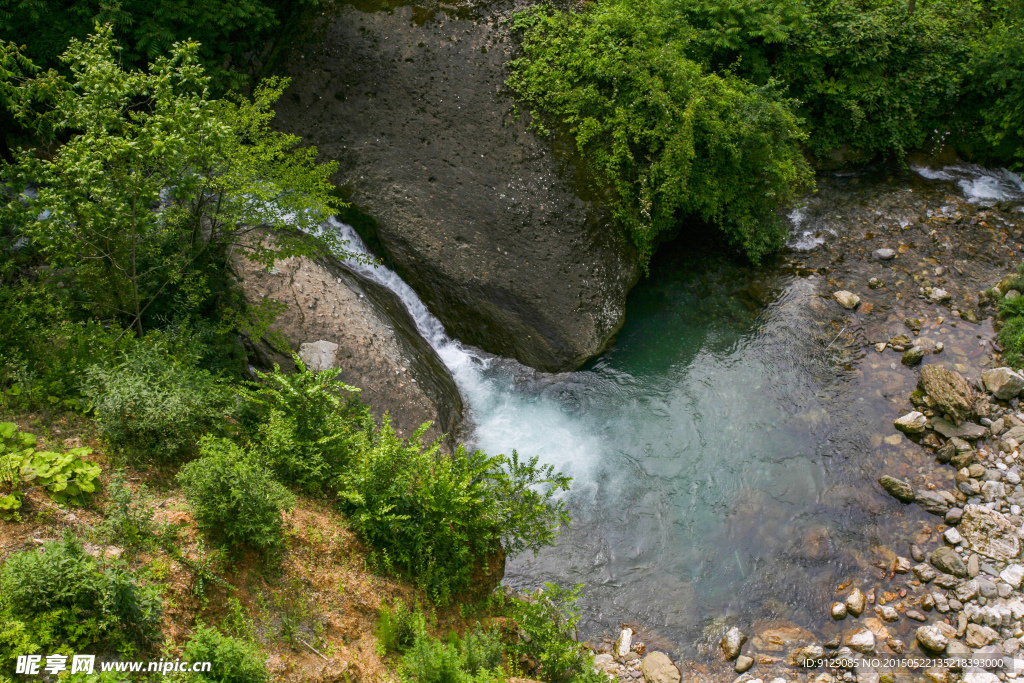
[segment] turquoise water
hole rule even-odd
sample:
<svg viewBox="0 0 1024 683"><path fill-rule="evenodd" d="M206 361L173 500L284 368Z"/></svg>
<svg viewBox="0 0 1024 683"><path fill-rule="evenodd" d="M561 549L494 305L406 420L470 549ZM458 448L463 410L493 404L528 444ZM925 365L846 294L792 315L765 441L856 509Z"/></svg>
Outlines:
<svg viewBox="0 0 1024 683"><path fill-rule="evenodd" d="M892 419L908 409L906 397L916 384L916 372L870 350L868 333L827 298L832 258L845 259L845 246L818 260L817 272L802 265L809 252L878 217L889 200L927 191L940 198L958 186L971 202L980 189L991 194L1011 182L983 169L950 167L937 179L824 184L811 209L794 212L794 248L774 262L755 269L729 257L723 245L682 238L660 249L649 274L628 297L626 322L610 351L576 373L544 374L451 340L413 291L387 268L351 265L398 293L426 338L452 372L467 405L475 445L488 451L536 455L574 477L574 486L565 498L575 521L553 548L508 559L504 584L528 590L548 582L585 585L581 607L583 637L614 631L623 622L641 626L688 657L709 654L723 621L748 625L758 618L787 619L804 626L830 628L827 607L839 583L877 571L876 545L906 554L905 542L929 517L918 509L895 504L874 482L882 472L904 473L927 466L928 455L906 440L892 442ZM972 368L981 355L974 327L943 330L949 351L941 358ZM870 257L846 275L867 282ZM356 249L365 249L351 228L336 223Z"/></svg>

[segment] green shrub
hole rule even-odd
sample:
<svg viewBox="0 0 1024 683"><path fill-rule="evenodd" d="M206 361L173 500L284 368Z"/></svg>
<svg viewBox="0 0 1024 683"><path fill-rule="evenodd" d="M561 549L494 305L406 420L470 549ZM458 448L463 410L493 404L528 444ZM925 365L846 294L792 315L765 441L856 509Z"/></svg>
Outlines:
<svg viewBox="0 0 1024 683"><path fill-rule="evenodd" d="M421 615L419 620L414 622L416 631L413 644L402 658L402 678L411 683L499 683L505 680L501 667L504 648L496 633L477 630L460 639L454 632L450 633L446 643L426 633L425 622Z"/></svg>
<svg viewBox="0 0 1024 683"><path fill-rule="evenodd" d="M116 567L101 568L76 539L69 535L59 542L49 542L37 551L24 551L11 555L0 568L0 642L0 661L10 662L14 654L74 650L95 644L114 647L124 650L145 646L159 639L162 607L156 589L138 585L127 570Z"/></svg>
<svg viewBox="0 0 1024 683"><path fill-rule="evenodd" d="M106 512L106 516L101 528L111 541L128 549L142 549L152 546L157 532L157 526L153 520L154 510L150 504L151 498L145 485L139 485L137 492L131 488L123 471L117 471L106 489L110 500Z"/></svg>
<svg viewBox="0 0 1024 683"><path fill-rule="evenodd" d="M579 618L575 606L581 587L577 586L568 591L552 584L545 584L544 589L536 592L525 600L513 599L506 602L510 616L524 635L509 646L510 655L525 656L539 664L541 678L549 683L604 683L607 677L594 671L589 653L576 642L576 627Z"/></svg>
<svg viewBox="0 0 1024 683"><path fill-rule="evenodd" d="M771 81L758 87L727 73L712 74L686 55L695 32L669 13L656 11L660 4L611 0L593 4L585 12L532 9L517 15L514 26L523 32L523 57L512 61L509 83L522 102L533 111L534 123L543 130L541 123L568 132L599 195L608 197L616 223L628 234L644 256L649 258L660 236L676 228L681 220L694 217L716 225L753 260L783 245L789 230L773 212L812 186L812 175L800 151L805 136L793 105Z"/></svg>
<svg viewBox="0 0 1024 683"><path fill-rule="evenodd" d="M242 417L253 437L253 451L278 474L282 480L311 492L318 492L345 470L353 459L358 458L366 447L367 435L373 433L374 423L369 408L358 399L359 389L344 384L336 379L341 369L330 369L315 373L307 370L301 360L295 355L297 371L291 374L282 373L277 367L273 373L256 372L259 382L242 389L247 404Z"/></svg>
<svg viewBox="0 0 1024 683"><path fill-rule="evenodd" d="M213 683L263 683L271 680L265 666L265 658L255 644L223 634L216 630L200 624L183 651L182 658L188 661L208 661L212 663L211 672L190 674L189 680Z"/></svg>
<svg viewBox="0 0 1024 683"><path fill-rule="evenodd" d="M88 406L81 393L81 382L87 371L93 365L110 362L135 342L132 337L122 337L119 329L109 329L93 320L75 321L75 311L69 300L69 294L58 281L32 282L18 280L8 284L0 283L0 405L22 410L44 408L85 411Z"/></svg>
<svg viewBox="0 0 1024 683"><path fill-rule="evenodd" d="M416 620L423 620L422 612L417 611L411 611L404 601L396 599L392 606L383 605L378 612L378 620L374 630L378 648L381 654L405 652L413 643L418 630Z"/></svg>
<svg viewBox="0 0 1024 683"><path fill-rule="evenodd" d="M82 388L94 407L96 422L101 432L114 446L137 455L166 460L182 456L194 450L203 434L223 426L225 414L232 410L233 400L226 383L197 366L199 352L186 344L172 345L165 334L153 333L114 363L90 367Z"/></svg>
<svg viewBox="0 0 1024 683"><path fill-rule="evenodd" d="M800 112L809 127L811 148L820 154L843 145L886 157L901 159L904 154L946 137L958 117L958 110L971 71L973 39L980 31L979 15L971 3L957 0L920 3L911 15L904 0L803 0L804 16L777 51L771 75L788 86L788 92L801 102Z"/></svg>
<svg viewBox="0 0 1024 683"><path fill-rule="evenodd" d="M232 547L247 546L269 553L280 548L284 539L282 511L291 509L295 501L294 496L274 479L270 471L245 454L236 444L226 439L208 437L203 439L199 457L183 467L177 476L194 511L197 524L214 538Z"/></svg>
<svg viewBox="0 0 1024 683"><path fill-rule="evenodd" d="M425 448L420 440L427 423L408 441L401 440L387 420L364 455L340 478L339 497L350 516L352 527L370 544L385 551L387 558L412 575L442 605L455 593L467 586L472 573L503 544L510 553L537 549L553 541L558 523L568 521L562 503L552 501L557 490L568 488L569 478L554 473L552 467L538 467L536 458L524 464L517 457L489 456L480 451L468 453L461 446L452 456L440 452L440 440Z"/></svg>

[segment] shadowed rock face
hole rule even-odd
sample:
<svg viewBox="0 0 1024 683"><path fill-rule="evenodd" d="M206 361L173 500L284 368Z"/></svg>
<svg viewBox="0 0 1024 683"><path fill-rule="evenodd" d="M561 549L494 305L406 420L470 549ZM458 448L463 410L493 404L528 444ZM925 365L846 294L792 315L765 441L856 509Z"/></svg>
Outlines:
<svg viewBox="0 0 1024 683"><path fill-rule="evenodd" d="M337 160L340 165L334 181L348 191L352 202L376 220L376 234L371 237L454 338L548 371L572 369L604 350L622 324L626 294L640 275L635 250L597 207L577 194L572 172L555 159L548 144L515 119L515 109L504 85L507 62L514 51L505 21L514 6L502 3L472 10L473 19L400 7L391 12L361 12L347 5L323 20L310 44L295 48L282 69L293 81L278 105L278 126L317 146L323 159Z"/></svg>
<svg viewBox="0 0 1024 683"><path fill-rule="evenodd" d="M331 351L316 360L342 369L340 381L362 388L361 399L372 407L378 418L388 411L398 434L408 438L423 422L432 421L434 425L424 438L429 441L443 433L457 435L464 412L461 397L448 370L434 351L419 334L402 303L392 292L352 272L332 259L314 260L296 257L282 260L270 272L250 261L235 255L231 261L247 299L254 302L269 297L287 304L288 308L277 319L271 329L283 334L294 351L317 342ZM292 359L261 340L250 341L251 358L267 369L277 363L288 372L295 369Z"/></svg>

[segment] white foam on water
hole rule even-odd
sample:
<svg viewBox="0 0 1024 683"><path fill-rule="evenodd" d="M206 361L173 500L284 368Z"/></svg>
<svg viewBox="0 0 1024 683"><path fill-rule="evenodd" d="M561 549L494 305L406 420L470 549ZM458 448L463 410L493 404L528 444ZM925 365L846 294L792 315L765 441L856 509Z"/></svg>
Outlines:
<svg viewBox="0 0 1024 683"><path fill-rule="evenodd" d="M491 454L510 453L514 448L524 457L540 456L541 462L551 464L577 479L586 478L593 464L599 461L602 445L579 417L568 413L554 398L522 391L516 385L516 378L536 377L539 373L512 360L492 356L449 337L442 324L429 310L411 287L389 268L349 258L345 263L349 268L393 292L402 301L420 333L436 352L451 373L468 407L474 427L474 446ZM331 218L328 222L347 243L345 249L368 260L375 258L353 227Z"/></svg>
<svg viewBox="0 0 1024 683"><path fill-rule="evenodd" d="M810 230L803 230L797 235L805 218L805 206L800 206L793 209L787 216L793 227L793 236L787 245L790 248L799 251L810 251L824 243L825 240L820 231Z"/></svg>
<svg viewBox="0 0 1024 683"><path fill-rule="evenodd" d="M911 166L912 170L925 178L933 180L956 181L966 199L972 203L988 205L1001 201L1024 200L1024 181L1020 176L1005 169L989 169L973 164L959 164L936 169L915 165Z"/></svg>

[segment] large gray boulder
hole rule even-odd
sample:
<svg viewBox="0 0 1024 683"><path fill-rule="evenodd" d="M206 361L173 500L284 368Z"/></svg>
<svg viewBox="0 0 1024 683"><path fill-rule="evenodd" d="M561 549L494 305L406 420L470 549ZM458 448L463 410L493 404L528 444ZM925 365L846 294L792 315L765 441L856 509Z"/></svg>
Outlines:
<svg viewBox="0 0 1024 683"><path fill-rule="evenodd" d="M284 340L290 348L283 348L266 338L246 340L252 362L267 369L276 364L291 372L295 367L289 352L297 352L309 369L317 371L340 366L339 380L362 389L360 396L379 416L388 411L398 434L408 437L426 420L435 423L425 438L458 432L464 410L460 394L446 366L419 333L400 300L391 291L352 272L333 259L314 260L298 257L282 260L270 271L236 254L230 260L246 298L253 303L269 298L288 304L266 336Z"/></svg>
<svg viewBox="0 0 1024 683"><path fill-rule="evenodd" d="M362 12L347 4L338 4L310 34L312 42L294 47L282 70L293 82L277 105L277 126L317 146L322 159L340 162L333 180L361 212L362 222L356 226L419 294L454 338L545 371L573 369L604 350L623 322L626 296L642 271L636 251L594 199L584 178L577 176L568 154L556 154L548 140L535 135L518 115L505 87L506 65L513 53L507 20L513 3L487 3L475 7L472 16L400 5L386 12Z"/></svg>

